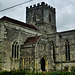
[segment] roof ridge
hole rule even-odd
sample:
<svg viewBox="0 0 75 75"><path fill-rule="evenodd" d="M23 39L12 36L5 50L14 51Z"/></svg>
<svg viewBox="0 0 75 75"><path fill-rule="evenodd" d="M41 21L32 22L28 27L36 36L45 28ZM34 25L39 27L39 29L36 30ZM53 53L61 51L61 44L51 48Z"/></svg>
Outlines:
<svg viewBox="0 0 75 75"><path fill-rule="evenodd" d="M35 30L38 30L35 26L25 23L15 19L9 18L11 17L3 16L4 17L0 18L1 20L5 20L11 22L24 26Z"/></svg>

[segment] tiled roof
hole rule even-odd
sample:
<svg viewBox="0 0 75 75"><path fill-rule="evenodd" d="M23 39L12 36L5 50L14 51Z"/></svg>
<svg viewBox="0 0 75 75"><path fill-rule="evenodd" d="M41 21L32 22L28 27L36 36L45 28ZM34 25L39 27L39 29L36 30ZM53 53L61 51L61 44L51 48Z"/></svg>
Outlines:
<svg viewBox="0 0 75 75"><path fill-rule="evenodd" d="M31 44L35 43L39 40L40 36L34 36L36 37L31 37L27 38L27 40L23 43L26 44Z"/></svg>
<svg viewBox="0 0 75 75"><path fill-rule="evenodd" d="M5 16L1 18L0 19L1 20L5 20L19 25L29 28L36 30L38 30L35 26L31 25L25 23L11 18Z"/></svg>

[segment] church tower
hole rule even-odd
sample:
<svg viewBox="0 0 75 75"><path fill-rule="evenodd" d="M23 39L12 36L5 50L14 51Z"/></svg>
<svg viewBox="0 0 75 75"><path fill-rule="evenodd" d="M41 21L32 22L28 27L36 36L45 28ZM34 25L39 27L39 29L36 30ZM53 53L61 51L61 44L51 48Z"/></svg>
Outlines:
<svg viewBox="0 0 75 75"><path fill-rule="evenodd" d="M35 3L32 7L31 5L30 8L26 7L26 23L31 24L35 26L39 29L41 33L47 34L51 34L56 33L56 19L55 8L51 7L50 5L46 4L43 2L40 3L42 4L38 3L36 6Z"/></svg>

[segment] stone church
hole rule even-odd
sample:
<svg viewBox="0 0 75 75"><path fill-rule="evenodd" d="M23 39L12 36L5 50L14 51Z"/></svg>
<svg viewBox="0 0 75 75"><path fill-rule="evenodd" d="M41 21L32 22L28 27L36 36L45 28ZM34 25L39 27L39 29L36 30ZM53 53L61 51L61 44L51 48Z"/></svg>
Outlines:
<svg viewBox="0 0 75 75"><path fill-rule="evenodd" d="M55 8L52 7L44 2L42 2L37 4L32 5L34 6L26 7L26 23L10 18L6 16L4 16L1 18L0 19L0 70L7 70L9 71L15 69L15 70L19 69L23 69L27 70L32 71L32 70L36 72L36 71L40 72L45 71L55 71L53 70L60 71L62 66L63 71L67 65L69 69L70 72L72 66L75 66L75 30L71 30L62 32L57 32L56 21L56 12Z"/></svg>

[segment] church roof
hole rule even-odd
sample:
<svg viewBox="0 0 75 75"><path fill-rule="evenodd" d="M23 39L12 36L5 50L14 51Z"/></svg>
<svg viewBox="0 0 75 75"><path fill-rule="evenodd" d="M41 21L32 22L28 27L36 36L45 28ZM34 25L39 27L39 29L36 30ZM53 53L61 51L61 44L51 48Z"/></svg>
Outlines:
<svg viewBox="0 0 75 75"><path fill-rule="evenodd" d="M27 40L23 43L26 44L31 44L35 43L39 40L40 36L34 36L36 37L31 37L27 38Z"/></svg>
<svg viewBox="0 0 75 75"><path fill-rule="evenodd" d="M38 30L35 26L22 22L8 17L4 16L1 18L0 19L1 20L5 20L19 25L29 28L36 30Z"/></svg>

